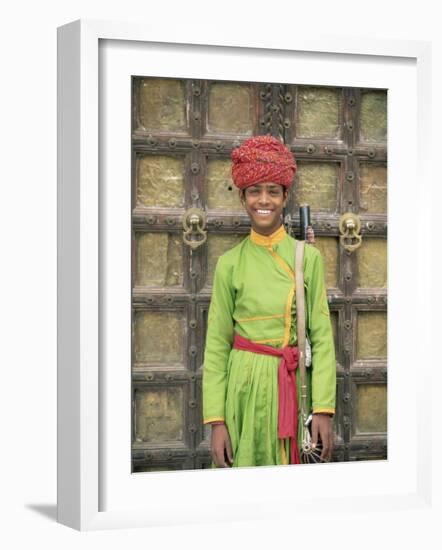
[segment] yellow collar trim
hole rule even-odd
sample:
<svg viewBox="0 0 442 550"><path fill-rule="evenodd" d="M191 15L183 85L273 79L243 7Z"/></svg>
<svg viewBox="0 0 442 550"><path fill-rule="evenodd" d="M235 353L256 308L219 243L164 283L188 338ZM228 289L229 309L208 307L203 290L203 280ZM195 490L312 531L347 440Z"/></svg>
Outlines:
<svg viewBox="0 0 442 550"><path fill-rule="evenodd" d="M275 232L268 236L262 235L251 229L250 237L251 241L258 245L270 247L278 243L284 239L287 235L283 223Z"/></svg>

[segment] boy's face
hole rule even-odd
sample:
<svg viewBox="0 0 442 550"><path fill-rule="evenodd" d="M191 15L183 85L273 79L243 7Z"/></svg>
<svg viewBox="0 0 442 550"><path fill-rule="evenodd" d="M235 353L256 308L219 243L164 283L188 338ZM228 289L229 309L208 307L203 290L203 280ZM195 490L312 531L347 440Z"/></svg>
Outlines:
<svg viewBox="0 0 442 550"><path fill-rule="evenodd" d="M287 201L287 192L283 186L270 182L256 184L248 187L244 191L240 191L240 198L251 220L252 227L257 233L268 236L278 229L281 224L281 215Z"/></svg>

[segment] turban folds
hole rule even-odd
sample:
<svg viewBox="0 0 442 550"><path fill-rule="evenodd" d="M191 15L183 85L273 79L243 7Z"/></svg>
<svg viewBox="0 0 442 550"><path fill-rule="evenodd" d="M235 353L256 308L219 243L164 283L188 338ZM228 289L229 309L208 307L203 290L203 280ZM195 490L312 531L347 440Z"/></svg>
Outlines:
<svg viewBox="0 0 442 550"><path fill-rule="evenodd" d="M293 155L287 147L277 139L268 135L260 135L248 139L243 142L241 146L233 150L231 154L232 162L232 178L234 183L238 188L242 189L258 183L267 182L271 182L279 184L287 188L292 184L296 169L296 163Z"/></svg>

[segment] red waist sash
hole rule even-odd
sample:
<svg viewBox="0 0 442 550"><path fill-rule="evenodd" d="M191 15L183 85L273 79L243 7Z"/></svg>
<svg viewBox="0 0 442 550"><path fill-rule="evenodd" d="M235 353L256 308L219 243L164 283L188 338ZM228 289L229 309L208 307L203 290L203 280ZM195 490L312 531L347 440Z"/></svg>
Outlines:
<svg viewBox="0 0 442 550"><path fill-rule="evenodd" d="M290 463L299 465L300 461L299 451L297 445L298 410L296 380L295 372L298 365L298 348L294 346L286 346L282 348L274 348L270 346L256 343L241 336L235 332L233 347L235 349L279 357L282 357L278 369L278 437L282 439L285 438L290 438Z"/></svg>

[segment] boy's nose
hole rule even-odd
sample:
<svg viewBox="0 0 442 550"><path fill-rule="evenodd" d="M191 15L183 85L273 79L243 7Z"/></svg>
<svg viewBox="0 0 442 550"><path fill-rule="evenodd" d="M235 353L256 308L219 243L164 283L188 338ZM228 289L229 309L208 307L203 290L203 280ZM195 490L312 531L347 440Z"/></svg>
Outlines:
<svg viewBox="0 0 442 550"><path fill-rule="evenodd" d="M259 197L259 203L262 204L268 204L269 200L268 194L265 191L261 193Z"/></svg>

